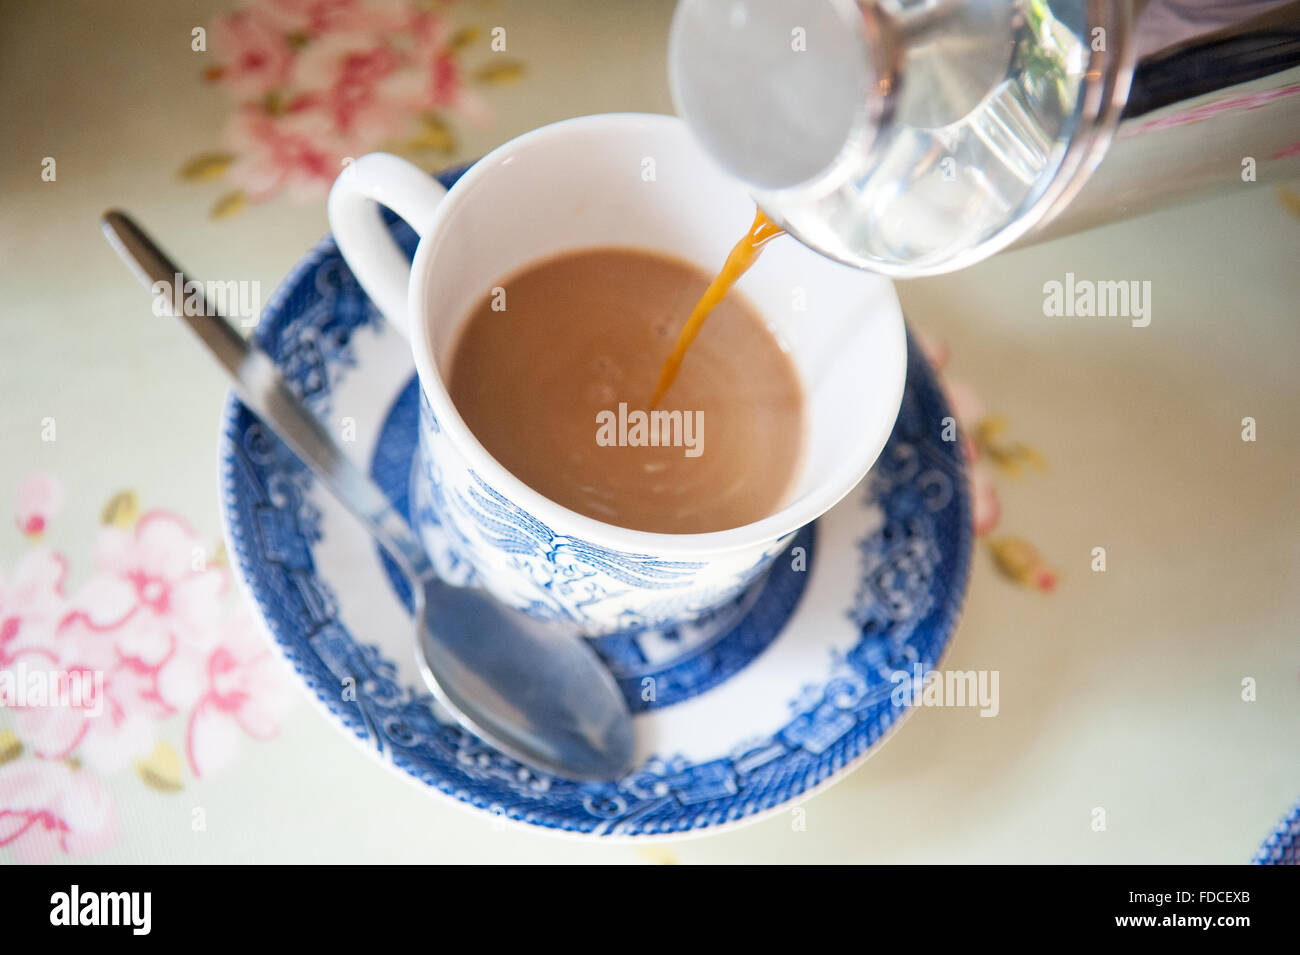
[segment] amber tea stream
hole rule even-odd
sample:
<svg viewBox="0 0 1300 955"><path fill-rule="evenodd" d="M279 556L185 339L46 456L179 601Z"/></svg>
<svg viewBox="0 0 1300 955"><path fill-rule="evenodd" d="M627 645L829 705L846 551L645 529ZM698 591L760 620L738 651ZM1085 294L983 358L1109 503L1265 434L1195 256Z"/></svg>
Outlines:
<svg viewBox="0 0 1300 955"><path fill-rule="evenodd" d="M731 250L721 269L695 306L680 333L673 349L663 366L649 408L656 409L676 379L685 355L709 316L735 283L748 271L768 242L786 232L774 223L759 209L749 230Z"/></svg>

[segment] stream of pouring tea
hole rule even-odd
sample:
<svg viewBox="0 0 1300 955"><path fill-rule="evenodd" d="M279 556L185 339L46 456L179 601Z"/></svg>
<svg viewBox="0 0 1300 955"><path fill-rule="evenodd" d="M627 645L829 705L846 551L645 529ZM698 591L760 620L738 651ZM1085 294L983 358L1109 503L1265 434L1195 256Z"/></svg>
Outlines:
<svg viewBox="0 0 1300 955"><path fill-rule="evenodd" d="M722 300L733 285L750 268L768 242L786 232L772 221L759 209L747 234L732 248L722 268L696 304L680 333L673 350L663 365L649 408L653 410L657 407L677 377L684 357L711 312Z"/></svg>

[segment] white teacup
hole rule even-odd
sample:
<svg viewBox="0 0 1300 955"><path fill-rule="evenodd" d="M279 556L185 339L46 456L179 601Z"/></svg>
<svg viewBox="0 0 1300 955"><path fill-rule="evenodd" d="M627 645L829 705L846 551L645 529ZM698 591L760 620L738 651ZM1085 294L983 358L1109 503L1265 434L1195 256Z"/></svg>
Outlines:
<svg viewBox="0 0 1300 955"><path fill-rule="evenodd" d="M445 383L456 335L478 301L523 266L568 250L628 245L677 256L713 274L752 221L755 206L743 188L712 164L676 117L610 113L562 121L519 136L476 162L448 192L415 166L388 154L369 154L348 167L330 192L329 217L337 243L364 288L388 319L409 332L422 392L420 449L412 480L414 522L431 551L450 545L478 582L503 601L540 616L569 618L590 636L628 629L669 629L722 613L758 579L799 528L823 514L857 485L883 449L899 410L906 370L906 338L899 304L888 280L826 260L788 237L773 242L737 287L757 308L794 359L805 393L804 453L799 478L785 506L760 520L728 530L694 534L663 534L621 528L563 508L524 484L488 454L454 408ZM389 207L414 227L421 239L410 266L381 222L377 202Z"/></svg>

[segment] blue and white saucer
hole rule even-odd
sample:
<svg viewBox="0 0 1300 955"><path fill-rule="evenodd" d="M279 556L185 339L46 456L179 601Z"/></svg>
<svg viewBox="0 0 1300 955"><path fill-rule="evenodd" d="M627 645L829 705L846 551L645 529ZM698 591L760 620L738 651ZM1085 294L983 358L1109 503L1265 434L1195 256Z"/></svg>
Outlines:
<svg viewBox="0 0 1300 955"><path fill-rule="evenodd" d="M618 636L596 642L633 708L640 758L638 768L622 780L596 784L570 782L532 771L461 730L430 697L415 667L406 589L360 528L277 439L232 395L225 412L220 443L223 514L228 549L273 641L333 722L378 757L432 791L484 812L551 830L606 837L659 837L713 830L758 819L841 778L871 753L906 715L893 675L936 666L950 641L965 589L972 543L971 508L959 443L941 440L947 405L930 368L911 342L907 387L892 438L865 481L829 513L801 531L761 585L734 612L735 625ZM266 306L256 336L292 385L347 444L400 509L407 512L418 393L408 346L362 293L331 239L325 239L294 269ZM408 226L390 225L409 255L416 241ZM439 176L449 187L463 169Z"/></svg>
<svg viewBox="0 0 1300 955"><path fill-rule="evenodd" d="M1251 862L1260 865L1280 865L1291 866L1300 865L1300 803L1298 803L1277 825L1266 841L1260 846Z"/></svg>

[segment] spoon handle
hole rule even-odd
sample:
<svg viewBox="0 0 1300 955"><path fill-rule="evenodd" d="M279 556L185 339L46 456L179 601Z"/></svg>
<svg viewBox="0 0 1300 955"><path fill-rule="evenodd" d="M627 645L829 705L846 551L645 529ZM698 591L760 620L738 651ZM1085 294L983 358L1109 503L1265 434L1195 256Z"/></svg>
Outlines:
<svg viewBox="0 0 1300 955"><path fill-rule="evenodd" d="M181 269L156 245L144 230L122 211L110 210L103 215L100 224L109 242L146 288L154 292L160 282L168 291L158 297L166 303L167 310L187 324L229 376L240 399L293 450L363 524L412 580L422 578L432 569L426 553L411 528L374 483L351 460L302 401L288 388L271 358L260 347L245 338L204 299L201 308L183 307L178 314L175 302L190 300L187 294L173 295L175 285L185 291L189 281Z"/></svg>

